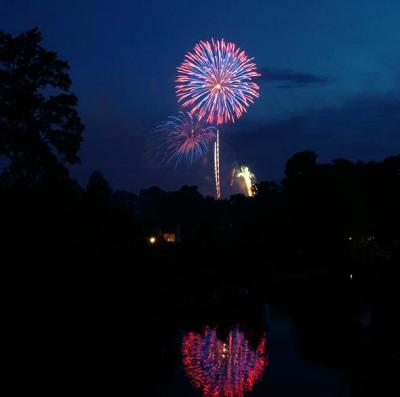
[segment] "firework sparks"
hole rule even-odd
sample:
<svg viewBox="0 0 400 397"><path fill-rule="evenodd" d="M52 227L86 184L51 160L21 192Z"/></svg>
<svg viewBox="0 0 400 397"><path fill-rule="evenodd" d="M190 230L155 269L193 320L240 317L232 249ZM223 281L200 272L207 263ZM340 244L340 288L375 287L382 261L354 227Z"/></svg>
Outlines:
<svg viewBox="0 0 400 397"><path fill-rule="evenodd" d="M167 121L158 125L155 130L155 136L157 155L163 163L173 163L176 167L182 164L190 165L204 154L208 150L210 143L216 139L217 128L211 126L207 126L202 122L198 120L189 113L185 112L180 112L178 116L170 116Z"/></svg>
<svg viewBox="0 0 400 397"><path fill-rule="evenodd" d="M211 41L201 41L196 44L192 52L187 53L183 62L177 69L178 73L176 80L176 90L178 101L182 107L188 110L190 115L197 117L199 121L204 120L209 123L218 125L229 122L233 122L241 116L259 95L259 86L251 80L260 75L256 70L256 65L252 62L254 58L249 58L244 51L239 48L234 43L211 39ZM214 147L214 168L217 199L221 197L219 162L219 132L217 131Z"/></svg>
<svg viewBox="0 0 400 397"><path fill-rule="evenodd" d="M248 197L253 197L254 193L254 188L255 176L250 170L247 166L241 166L237 171L236 176L239 178L243 178L243 180L245 184Z"/></svg>
<svg viewBox="0 0 400 397"><path fill-rule="evenodd" d="M211 43L207 41L201 41L195 45L193 52L187 53L182 64L177 68L178 72L176 89L178 100L184 108L189 108L192 115L196 113L200 119L204 119L211 124L216 123L217 125L229 122L233 122L240 117L259 94L259 86L251 79L260 75L256 70L256 65L252 62L253 58L248 58L244 51L239 48L233 43L212 39Z"/></svg>

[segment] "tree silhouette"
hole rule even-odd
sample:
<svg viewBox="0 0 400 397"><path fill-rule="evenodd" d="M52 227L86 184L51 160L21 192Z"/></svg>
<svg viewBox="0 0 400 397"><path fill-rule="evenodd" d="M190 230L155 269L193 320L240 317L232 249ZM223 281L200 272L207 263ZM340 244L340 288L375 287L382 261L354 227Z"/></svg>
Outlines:
<svg viewBox="0 0 400 397"><path fill-rule="evenodd" d="M101 171L94 171L90 178L86 189L86 193L89 200L94 203L99 203L104 205L109 203L111 199L112 194L112 190L108 182L104 176Z"/></svg>
<svg viewBox="0 0 400 397"><path fill-rule="evenodd" d="M315 153L311 151L304 151L295 154L287 161L286 166L285 173L288 178L292 178L297 176L301 176L308 173L315 168L316 164L316 159L317 157Z"/></svg>
<svg viewBox="0 0 400 397"><path fill-rule="evenodd" d="M69 68L68 63L59 59L56 53L45 49L40 44L43 37L37 28L18 35L14 37L0 30L0 155L8 158L9 162L7 172L16 180L30 181L35 180L46 174L64 170L63 163L73 164L79 162L78 152L82 139L82 132L84 127L78 115L76 108L78 101L77 97L69 92L71 81L67 72Z"/></svg>

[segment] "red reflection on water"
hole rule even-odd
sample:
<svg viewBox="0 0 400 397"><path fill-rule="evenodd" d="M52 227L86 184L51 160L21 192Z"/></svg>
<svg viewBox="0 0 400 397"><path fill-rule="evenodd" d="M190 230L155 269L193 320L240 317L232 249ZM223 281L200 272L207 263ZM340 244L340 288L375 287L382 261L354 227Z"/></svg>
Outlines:
<svg viewBox="0 0 400 397"><path fill-rule="evenodd" d="M251 348L242 331L237 328L232 329L225 342L218 339L216 330L206 327L202 334L190 332L185 335L182 344L183 361L186 372L192 383L196 388L201 389L205 397L242 397L247 392L252 390L255 384L261 379L267 360L265 353L266 347L266 340L263 336L256 349Z"/></svg>

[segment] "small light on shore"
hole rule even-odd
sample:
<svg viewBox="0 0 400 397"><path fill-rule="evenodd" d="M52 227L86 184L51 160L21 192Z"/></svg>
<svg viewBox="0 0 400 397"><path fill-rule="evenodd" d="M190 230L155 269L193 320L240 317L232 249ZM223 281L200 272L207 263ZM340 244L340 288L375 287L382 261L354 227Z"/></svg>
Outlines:
<svg viewBox="0 0 400 397"><path fill-rule="evenodd" d="M156 242L157 241L155 236L150 236L148 240L151 245L154 245Z"/></svg>
<svg viewBox="0 0 400 397"><path fill-rule="evenodd" d="M350 281L351 280L353 279L353 275L351 273L349 277L350 277Z"/></svg>

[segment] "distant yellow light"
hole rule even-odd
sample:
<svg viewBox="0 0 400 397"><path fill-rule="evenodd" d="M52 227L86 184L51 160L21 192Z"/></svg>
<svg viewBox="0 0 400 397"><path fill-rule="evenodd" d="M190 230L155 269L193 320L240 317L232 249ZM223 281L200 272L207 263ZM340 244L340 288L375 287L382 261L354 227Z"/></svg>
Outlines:
<svg viewBox="0 0 400 397"><path fill-rule="evenodd" d="M163 238L166 242L171 243L175 243L176 241L176 237L175 233L163 233Z"/></svg>
<svg viewBox="0 0 400 397"><path fill-rule="evenodd" d="M215 85L215 89L221 89L221 85L219 83Z"/></svg>
<svg viewBox="0 0 400 397"><path fill-rule="evenodd" d="M156 237L152 236L150 237L149 238L149 243L151 244L155 244L156 242Z"/></svg>

